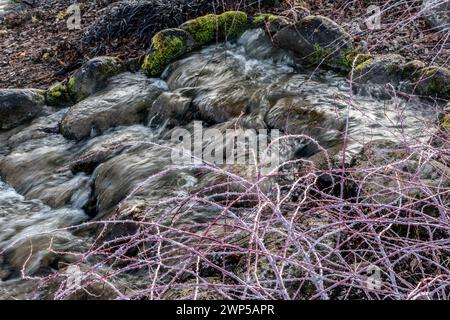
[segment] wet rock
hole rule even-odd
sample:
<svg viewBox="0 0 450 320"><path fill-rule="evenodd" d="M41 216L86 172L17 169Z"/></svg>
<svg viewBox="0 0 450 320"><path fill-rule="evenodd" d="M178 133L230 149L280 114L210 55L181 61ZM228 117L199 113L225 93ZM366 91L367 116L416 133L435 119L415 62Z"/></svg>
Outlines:
<svg viewBox="0 0 450 320"><path fill-rule="evenodd" d="M450 70L445 68L435 67L429 67L421 70L420 75L417 86L417 90L420 94L433 97L436 96L445 99L450 99Z"/></svg>
<svg viewBox="0 0 450 320"><path fill-rule="evenodd" d="M231 84L218 86L212 89L201 90L195 97L192 102L193 106L198 110L198 118L204 121L212 123L220 123L225 122L231 119L247 113L251 102L253 88L252 87L250 82L245 85L239 84Z"/></svg>
<svg viewBox="0 0 450 320"><path fill-rule="evenodd" d="M390 83L396 86L402 78L402 67L405 63L405 58L399 55L395 54L389 54L387 55L382 55L376 56L356 66L353 77L356 82L361 83L366 83L368 82L376 84L383 84Z"/></svg>
<svg viewBox="0 0 450 320"><path fill-rule="evenodd" d="M65 114L66 110L62 110L55 113L50 114L46 114L38 118L33 120L30 125L9 137L7 144L10 148L15 148L24 143L31 140L40 139L54 135L59 134L59 124L62 120Z"/></svg>
<svg viewBox="0 0 450 320"><path fill-rule="evenodd" d="M106 87L107 81L108 79L124 70L123 62L116 58L103 56L94 58L85 63L68 81L67 85L69 93L72 96L73 100L77 102Z"/></svg>
<svg viewBox="0 0 450 320"><path fill-rule="evenodd" d="M100 165L95 173L95 185L94 190L99 217L108 212L143 183L147 179L162 170L169 169L171 162L171 151L170 149L150 144L149 145L136 148L113 158ZM178 175L182 173L178 170L161 177L157 177L146 184L141 189L137 189L131 198L141 198L150 200L154 199L159 201L163 198L170 196L168 190L176 192L177 187L182 181Z"/></svg>
<svg viewBox="0 0 450 320"><path fill-rule="evenodd" d="M69 161L72 156L72 150L73 144L69 142L60 135L51 135L41 139L30 140L13 149L9 155L0 160L0 176L20 193L30 199L39 199L54 208L58 208L77 200L74 195L90 189L88 176L74 176L65 166Z"/></svg>
<svg viewBox="0 0 450 320"><path fill-rule="evenodd" d="M3 265L8 266L9 273L8 278L21 278L21 273L23 269L28 276L38 273L51 273L52 265L59 255L48 249L77 251L82 248L83 242L75 237L68 230L58 230L84 221L88 218L81 210L65 208L53 211L39 200L27 200L6 184L0 181L0 274ZM3 283L0 280L0 288ZM58 260L63 262L63 258Z"/></svg>
<svg viewBox="0 0 450 320"><path fill-rule="evenodd" d="M192 101L192 98L183 95L182 91L178 90L174 92L165 92L160 95L155 101L150 109L148 117L148 123L152 124L157 123L167 122L169 126L187 123L192 120L192 116L188 115Z"/></svg>
<svg viewBox="0 0 450 320"><path fill-rule="evenodd" d="M90 140L87 145L83 147L79 154L69 165L70 168L73 173L84 172L89 174L93 172L96 167L102 163L112 158L133 147L135 147L151 139L150 129L139 125L121 128L112 132Z"/></svg>
<svg viewBox="0 0 450 320"><path fill-rule="evenodd" d="M274 43L278 46L284 49L293 51L296 56L306 63L316 65L323 64L334 68L348 70L348 63L345 63L346 57L353 49L353 41L351 36L341 27L333 21L325 17L319 16L308 16L297 23L280 30L274 37Z"/></svg>
<svg viewBox="0 0 450 320"><path fill-rule="evenodd" d="M400 201L405 202L411 199L426 199L430 193L438 193L441 188L446 188L450 187L450 168L438 161L434 160L428 160L424 161L407 147L388 140L375 140L365 145L359 155L355 156L355 161L349 178L354 181L359 181L356 192L359 202L396 205ZM414 184L408 183L404 181L413 181L410 179L414 179Z"/></svg>
<svg viewBox="0 0 450 320"><path fill-rule="evenodd" d="M154 101L166 88L165 83L159 80L153 79L149 79L144 76L139 74L124 73L112 78L108 82L107 87L86 99L71 107L64 118L61 125L62 134L66 137L79 140L87 138L94 133L101 133L108 129L118 126L134 124L143 122L147 118L148 109Z"/></svg>
<svg viewBox="0 0 450 320"><path fill-rule="evenodd" d="M45 104L45 99L42 92L40 90L24 89L0 89L0 130L8 130L27 122L34 118L42 111Z"/></svg>
<svg viewBox="0 0 450 320"><path fill-rule="evenodd" d="M267 113L265 117L265 121L270 128L278 129L286 134L303 135L307 135L317 140L325 145L331 141L337 140L341 135L341 131L345 123L337 115L331 112L314 107L302 98L298 97L288 97L279 99Z"/></svg>
<svg viewBox="0 0 450 320"><path fill-rule="evenodd" d="M447 30L450 26L450 2L439 0L424 0L422 5L423 15L429 26L437 30Z"/></svg>

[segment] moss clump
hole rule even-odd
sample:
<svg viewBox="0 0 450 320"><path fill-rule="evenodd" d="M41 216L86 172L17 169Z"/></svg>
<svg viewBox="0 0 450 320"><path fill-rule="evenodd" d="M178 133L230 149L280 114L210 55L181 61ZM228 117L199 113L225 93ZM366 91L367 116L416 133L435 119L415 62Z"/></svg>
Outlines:
<svg viewBox="0 0 450 320"><path fill-rule="evenodd" d="M183 24L180 28L184 30L192 36L195 41L196 45L203 45L211 42L216 39L219 28L219 16L214 14L209 14L204 16L196 18L197 19L190 20Z"/></svg>
<svg viewBox="0 0 450 320"><path fill-rule="evenodd" d="M74 77L70 77L68 81L68 82L67 86L69 95L72 97L75 95L75 81L76 81Z"/></svg>
<svg viewBox="0 0 450 320"><path fill-rule="evenodd" d="M189 51L189 36L185 31L178 29L167 29L156 34L152 39L152 52L146 56L143 63L142 68L146 73L148 75L153 77L160 75L168 64L176 58Z"/></svg>
<svg viewBox="0 0 450 320"><path fill-rule="evenodd" d="M69 95L68 89L66 85L62 83L57 83L48 89L45 93L45 98L47 105L54 106L59 106L66 105L71 102L70 93Z"/></svg>
<svg viewBox="0 0 450 320"><path fill-rule="evenodd" d="M356 71L362 71L369 67L372 63L375 60L371 57L369 58L363 62L358 64L355 68Z"/></svg>
<svg viewBox="0 0 450 320"><path fill-rule="evenodd" d="M311 63L309 64L317 65L328 61L331 57L332 52L331 49L321 47L319 44L315 44L313 53L309 55L305 58L306 62Z"/></svg>
<svg viewBox="0 0 450 320"><path fill-rule="evenodd" d="M440 126L443 130L450 131L450 113L449 113L445 115L444 115L441 120L440 122Z"/></svg>
<svg viewBox="0 0 450 320"><path fill-rule="evenodd" d="M248 18L246 13L239 11L229 11L222 13L219 17L220 36L226 39L239 37L247 28L248 26Z"/></svg>
<svg viewBox="0 0 450 320"><path fill-rule="evenodd" d="M355 68L359 65L363 64L367 61L372 59L372 55L368 53L366 54L361 54L358 49L350 49L341 53L339 57L335 59L335 62L336 66L346 71L350 71L355 65Z"/></svg>
<svg viewBox="0 0 450 320"><path fill-rule="evenodd" d="M159 76L170 62L194 48L212 42L216 39L223 38L227 39L238 37L248 26L248 18L246 13L238 11L228 11L218 15L210 14L186 22L177 29L168 29L158 32L152 39L152 51L146 56L142 65L142 69L150 76Z"/></svg>
<svg viewBox="0 0 450 320"><path fill-rule="evenodd" d="M199 46L207 44L219 39L226 39L235 38L245 31L248 26L248 18L246 13L239 11L228 11L219 15L211 14L205 15L192 20L190 20L179 27L191 35L194 40L196 45Z"/></svg>
<svg viewBox="0 0 450 320"><path fill-rule="evenodd" d="M273 14L267 13L256 14L252 19L252 26L255 28L262 27L266 24L265 23L273 21L279 18L279 16Z"/></svg>
<svg viewBox="0 0 450 320"><path fill-rule="evenodd" d="M123 71L124 67L123 69L124 64L121 60L117 58L113 58L113 61L106 63L101 66L101 70L99 70L99 80L104 81L111 77L116 75Z"/></svg>

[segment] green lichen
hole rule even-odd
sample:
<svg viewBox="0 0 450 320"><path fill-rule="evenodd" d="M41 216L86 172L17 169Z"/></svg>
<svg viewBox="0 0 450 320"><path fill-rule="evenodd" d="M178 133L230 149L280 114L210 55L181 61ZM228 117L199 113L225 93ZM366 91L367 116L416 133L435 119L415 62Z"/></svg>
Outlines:
<svg viewBox="0 0 450 320"><path fill-rule="evenodd" d="M273 14L267 13L262 13L254 16L252 20L252 26L256 28L261 27L262 27L266 24L265 23L273 21L279 18L279 16Z"/></svg>
<svg viewBox="0 0 450 320"><path fill-rule="evenodd" d="M68 104L71 100L66 85L62 83L57 83L48 89L45 93L45 97L47 105L54 106L60 106Z"/></svg>
<svg viewBox="0 0 450 320"><path fill-rule="evenodd" d="M142 67L146 74L153 77L158 76L162 73L166 66L174 59L187 52L188 48L186 43L186 39L178 35L174 34L166 34L163 32L158 32L152 39L152 46L153 50L150 54L145 57Z"/></svg>

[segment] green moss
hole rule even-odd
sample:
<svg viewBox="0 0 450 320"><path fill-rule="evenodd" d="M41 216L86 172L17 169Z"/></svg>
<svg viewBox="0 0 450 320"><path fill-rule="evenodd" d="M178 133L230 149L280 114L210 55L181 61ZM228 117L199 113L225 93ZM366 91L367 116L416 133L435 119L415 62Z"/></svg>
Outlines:
<svg viewBox="0 0 450 320"><path fill-rule="evenodd" d="M324 48L317 44L315 44L314 47L314 52L308 56L307 56L305 60L309 63L315 65L317 65L322 63L326 61L330 58L332 52L329 48Z"/></svg>
<svg viewBox="0 0 450 320"><path fill-rule="evenodd" d="M232 39L238 37L247 29L248 25L248 18L246 13L239 11L229 11L222 13L219 17L220 32L220 36L226 39Z"/></svg>
<svg viewBox="0 0 450 320"><path fill-rule="evenodd" d="M182 29L192 36L197 46L204 45L215 41L215 40L224 38L228 39L237 37L245 31L248 26L248 18L246 13L239 11L228 11L218 15L210 14L188 21L180 27Z"/></svg>
<svg viewBox="0 0 450 320"><path fill-rule="evenodd" d="M59 106L67 104L71 101L66 85L62 83L57 83L48 89L45 93L45 95L46 103L51 106Z"/></svg>
<svg viewBox="0 0 450 320"><path fill-rule="evenodd" d="M265 23L273 21L279 18L279 16L268 13L263 13L255 15L252 19L252 26L256 28L261 27L262 27L266 24Z"/></svg>
<svg viewBox="0 0 450 320"><path fill-rule="evenodd" d="M209 14L204 16L188 21L180 27L182 29L189 33L193 38L197 45L203 45L211 42L215 40L217 36L219 28L219 15Z"/></svg>
<svg viewBox="0 0 450 320"><path fill-rule="evenodd" d="M423 75L426 77L430 77L434 75L439 71L439 67L427 67L429 68L425 68Z"/></svg>
<svg viewBox="0 0 450 320"><path fill-rule="evenodd" d="M437 95L446 99L450 98L450 73L447 69L436 67L428 67L421 71L422 76L419 79L419 88L422 94L428 95L432 96Z"/></svg>
<svg viewBox="0 0 450 320"><path fill-rule="evenodd" d="M448 114L447 114L443 116L441 121L440 123L440 127L445 130L450 130L450 113Z"/></svg>
<svg viewBox="0 0 450 320"><path fill-rule="evenodd" d="M371 56L370 58L361 63L358 64L355 68L356 71L362 71L371 65L374 60Z"/></svg>
<svg viewBox="0 0 450 320"><path fill-rule="evenodd" d="M75 77L70 77L68 81L67 86L68 92L71 97L74 97L75 95Z"/></svg>
<svg viewBox="0 0 450 320"><path fill-rule="evenodd" d="M349 71L352 69L353 65L357 66L367 61L372 59L372 55L370 54L361 54L358 49L350 49L341 53L341 54L335 61L336 66L347 71Z"/></svg>
<svg viewBox="0 0 450 320"><path fill-rule="evenodd" d="M248 18L246 13L238 11L228 11L219 15L209 14L189 21L184 24L178 29L168 29L158 32L152 39L152 51L146 56L142 65L142 69L150 76L159 76L168 64L176 58L191 50L192 48L212 42L217 39L228 39L237 37L247 29L248 25Z"/></svg>
<svg viewBox="0 0 450 320"><path fill-rule="evenodd" d="M187 52L188 50L187 42L186 38L181 35L181 33L166 31L158 32L152 39L152 52L145 57L142 67L145 72L150 76L159 76L168 64L174 59Z"/></svg>
<svg viewBox="0 0 450 320"><path fill-rule="evenodd" d="M105 63L102 67L100 71L99 77L102 81L106 80L111 77L116 75L122 71L123 71L123 63L120 59L116 58L113 59L115 60L109 63Z"/></svg>
<svg viewBox="0 0 450 320"><path fill-rule="evenodd" d="M387 65L387 69L388 73L392 75L401 74L401 66L395 63L392 63Z"/></svg>

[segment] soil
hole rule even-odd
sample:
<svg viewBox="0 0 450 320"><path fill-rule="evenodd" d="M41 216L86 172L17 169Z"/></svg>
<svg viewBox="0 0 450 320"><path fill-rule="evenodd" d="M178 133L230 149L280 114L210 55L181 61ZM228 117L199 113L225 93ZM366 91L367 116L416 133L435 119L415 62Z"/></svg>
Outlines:
<svg viewBox="0 0 450 320"><path fill-rule="evenodd" d="M102 43L95 42L87 45L82 40L84 33L94 21L105 13L105 7L118 0L78 0L81 10L81 30L69 30L65 24L69 16L65 10L74 2L69 0L42 0L34 7L29 6L8 14L0 18L0 88L19 88L30 87L43 89L56 82L64 79L72 73L86 60L92 58L95 47L101 45L103 54L127 59L139 57L145 52L147 45L141 41L137 35L131 34ZM373 53L399 53L412 60L417 59L430 63L448 67L450 54L449 34L445 32L435 32L429 29L423 19L419 18L405 24L406 19L414 16L420 9L421 0L400 1L398 5L386 10L382 17L382 28L378 30L367 30L364 23L369 3L388 6L392 4L393 0L374 1L310 0L306 3L312 14L318 14L327 16L344 26L354 37L355 41ZM283 5L273 10L289 15L290 11L285 9L292 8L294 0L285 0Z"/></svg>

